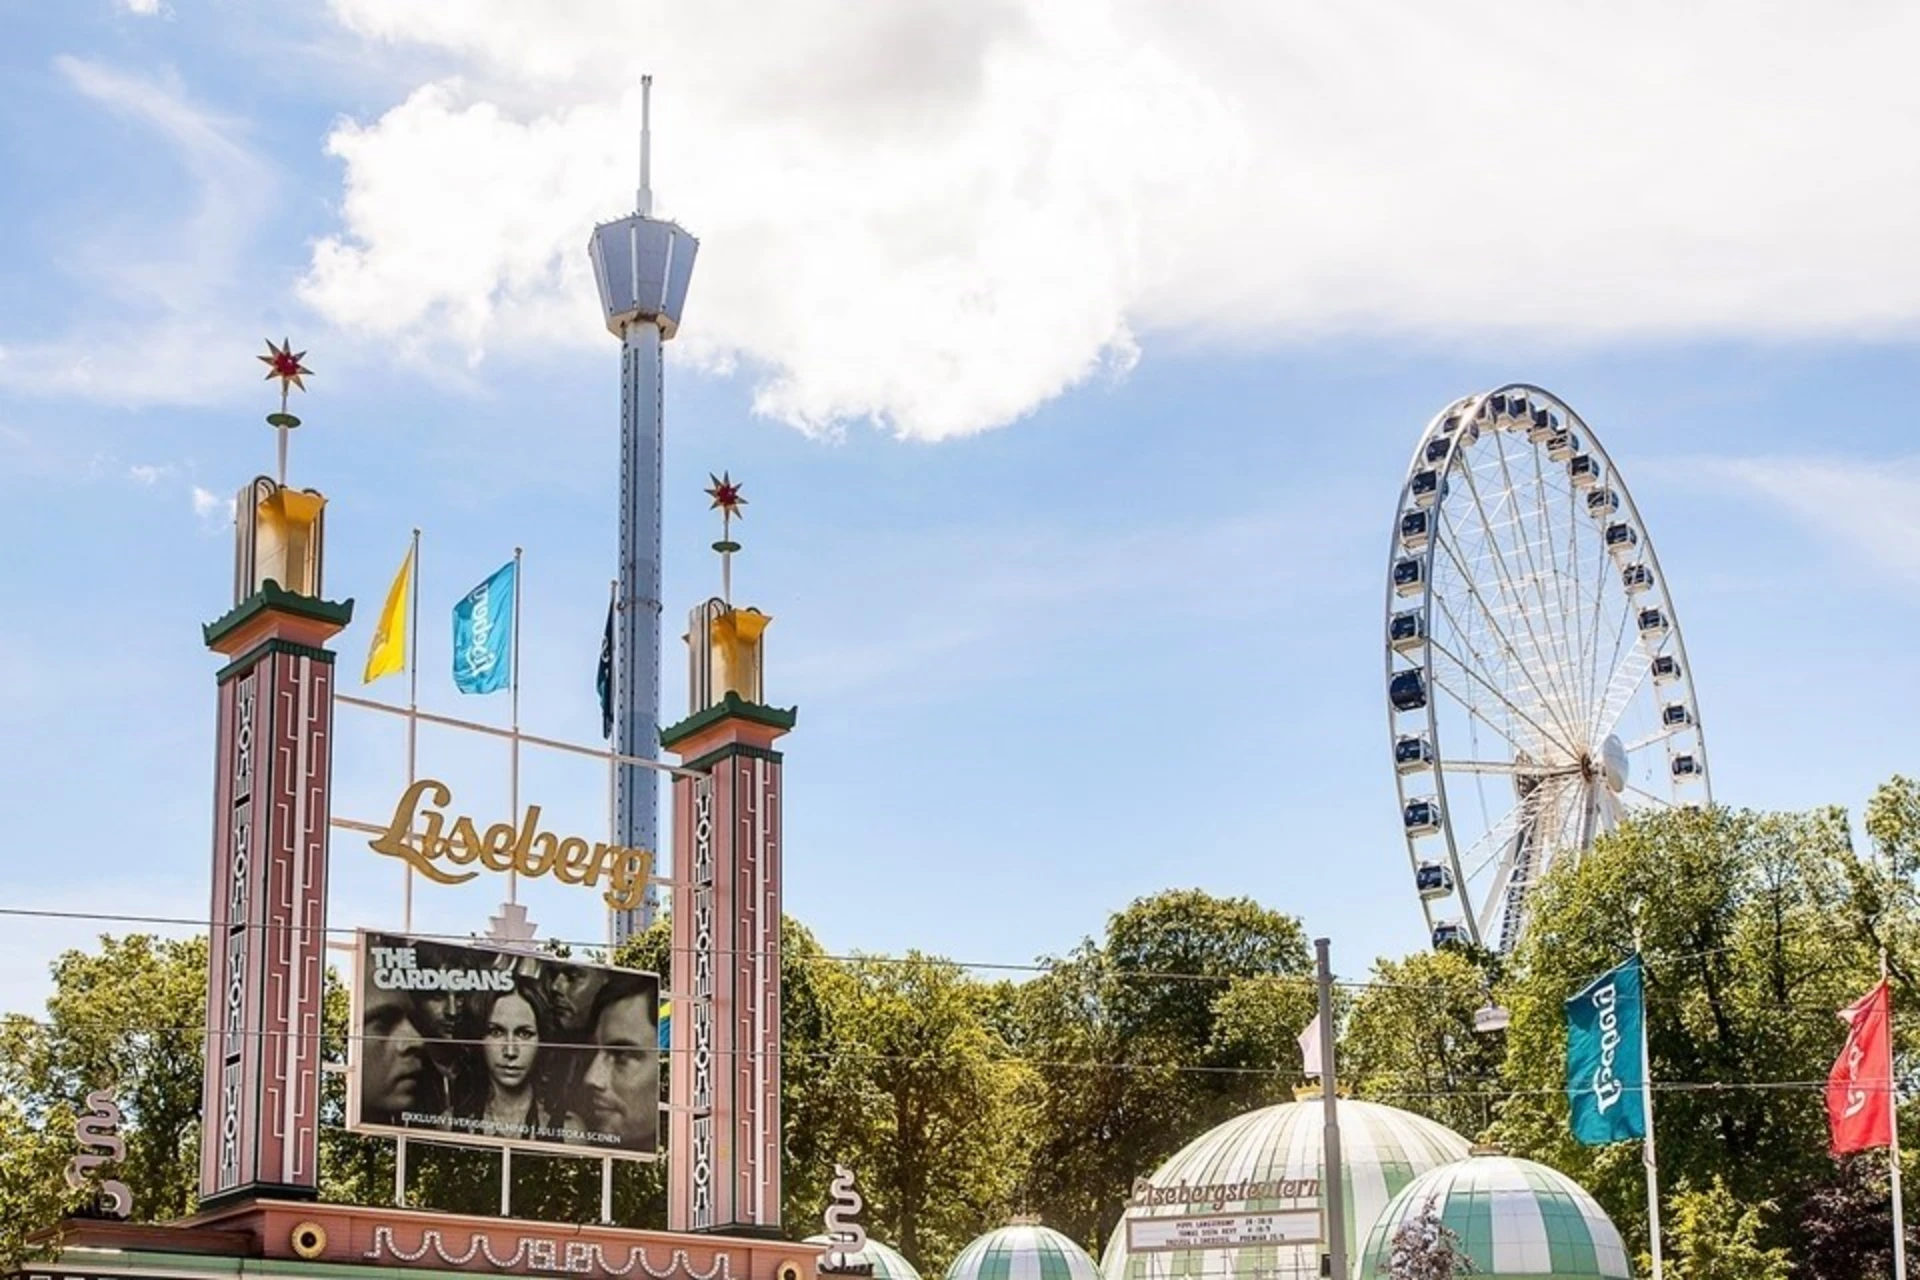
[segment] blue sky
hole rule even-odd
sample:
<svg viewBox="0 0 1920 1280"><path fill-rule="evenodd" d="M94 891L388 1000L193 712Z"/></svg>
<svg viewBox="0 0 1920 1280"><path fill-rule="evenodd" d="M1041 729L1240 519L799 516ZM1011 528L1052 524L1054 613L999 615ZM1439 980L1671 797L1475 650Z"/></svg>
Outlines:
<svg viewBox="0 0 1920 1280"><path fill-rule="evenodd" d="M787 767L787 905L832 947L1017 962L1068 949L1135 896L1176 885L1252 895L1333 937L1342 971L1424 945L1396 815L1380 674L1385 555L1406 460L1428 418L1454 397L1518 379L1557 391L1601 433L1652 531L1686 631L1720 800L1751 806L1860 805L1880 779L1913 769L1907 640L1916 627L1915 277L1901 254L1920 202L1920 170L1885 122L1913 116L1908 76L1871 72L1907 17L1874 9L1840 30L1772 11L1721 40L1704 14L1655 50L1553 5L1518 32L1471 8L1450 31L1385 2L1225 38L1225 11L1006 3L964 19L930 4L888 20L801 13L764 30L728 4L694 15L643 5L422 7L358 0L293 13L234 3L0 3L0 237L0 534L11 548L0 636L10 906L205 915L214 659L197 630L229 605L228 496L273 461L259 339L291 336L314 370L292 474L329 494L328 594L360 602L340 663L355 688L374 613L414 525L425 529L422 705L503 722L506 699L460 699L446 678L448 608L519 545L526 550L523 722L531 733L594 738L593 672L615 544L617 349L583 293L585 227L628 207L637 65L658 76L660 203L704 240L668 387L665 703L684 706L677 624L717 583L703 484L724 467L747 487L735 594L770 611L768 693L801 709ZM1476 57L1548 56L1565 92L1545 114L1497 78L1432 104L1420 72L1436 41L1498 41ZM404 757L391 724L341 711L336 812L379 821L400 791ZM398 870L344 834L334 842L332 924L397 925ZM10 922L0 935L0 1006L26 1008L43 994L45 962L90 927ZM522 791L572 830L604 821L604 775L530 752ZM473 810L504 806L505 752L427 732L422 757ZM501 886L421 890L419 925L482 929ZM525 895L545 935L597 936L593 898L544 885ZM1772 72L1809 46L1864 69L1817 101ZM1301 82L1277 85L1254 56L1264 47Z"/></svg>

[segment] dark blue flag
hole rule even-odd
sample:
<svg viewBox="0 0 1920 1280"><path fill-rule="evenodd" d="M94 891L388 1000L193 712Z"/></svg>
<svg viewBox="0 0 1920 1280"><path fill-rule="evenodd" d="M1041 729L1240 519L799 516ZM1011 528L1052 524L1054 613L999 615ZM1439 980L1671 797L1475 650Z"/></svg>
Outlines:
<svg viewBox="0 0 1920 1280"><path fill-rule="evenodd" d="M596 681L602 718L603 738L610 740L613 732L612 688L613 682L614 612L614 602L610 597L599 660Z"/></svg>

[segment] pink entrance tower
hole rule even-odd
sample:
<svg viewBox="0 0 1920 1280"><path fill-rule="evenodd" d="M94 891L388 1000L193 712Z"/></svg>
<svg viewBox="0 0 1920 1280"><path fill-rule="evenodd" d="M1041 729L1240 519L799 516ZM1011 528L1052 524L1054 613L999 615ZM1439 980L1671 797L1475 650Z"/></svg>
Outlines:
<svg viewBox="0 0 1920 1280"><path fill-rule="evenodd" d="M725 594L693 609L688 630L690 717L661 732L661 742L694 774L675 776L672 1017L669 1226L671 1230L777 1236L781 1226L780 1004L782 899L781 754L773 746L796 723L796 711L764 705L762 641L770 616L730 603L730 558L737 546L726 535L714 548L722 554ZM730 479L717 477L709 494L729 525L744 500Z"/></svg>
<svg viewBox="0 0 1920 1280"><path fill-rule="evenodd" d="M237 496L234 608L203 630L208 647L230 660L219 672L209 988L200 1185L203 1206L251 1196L312 1199L317 1193L321 1021L333 704L333 653L324 646L351 618L352 602L325 602L321 585L324 497L313 490L295 491L285 484L287 434L299 421L286 412L284 387L306 372L292 353L279 350L266 359L283 382L282 410L267 420L280 431L279 479L255 478Z"/></svg>

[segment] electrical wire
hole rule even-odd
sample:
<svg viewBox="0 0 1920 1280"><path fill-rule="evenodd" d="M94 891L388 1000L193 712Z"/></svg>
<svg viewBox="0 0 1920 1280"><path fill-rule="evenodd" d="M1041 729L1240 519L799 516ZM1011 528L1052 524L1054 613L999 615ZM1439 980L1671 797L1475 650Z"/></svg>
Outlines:
<svg viewBox="0 0 1920 1280"><path fill-rule="evenodd" d="M797 962L842 965L937 965L968 971L1057 974L1079 962L1072 956L1037 962L964 961L935 956L902 956L879 953L821 953L788 957ZM292 930L295 926L261 923L230 925L193 917L34 908L0 907L0 917L140 925L204 930L237 928L276 932ZM1217 974L1131 968L1102 963L1096 976L1101 980L1215 983L1253 982L1313 988L1317 980L1310 974L1263 973L1249 974ZM489 940L470 934L404 933L398 930L329 926L322 931L327 935L354 936L362 932L418 940L488 948ZM1429 994L1451 990L1449 984L1434 982L1406 982L1334 977L1332 986L1346 991L1403 990ZM1741 948L1731 945L1688 952L1646 952L1647 960L1664 965L1729 953ZM540 945L604 953L608 949L605 940L546 939ZM719 958L754 954L746 949L714 947L707 953ZM692 949L668 946L669 956Z"/></svg>
<svg viewBox="0 0 1920 1280"><path fill-rule="evenodd" d="M982 1056L992 1065L1023 1065L1037 1070L1106 1071L1130 1073L1250 1077L1298 1080L1303 1074L1291 1066L1240 1066L1038 1058L1016 1053L987 1053ZM926 1067L951 1063L960 1056L946 1051L906 1054L847 1048L799 1049L783 1045L735 1051L735 1057L878 1063ZM1654 1092L1713 1092L1827 1090L1828 1080L1654 1081ZM297 1040L312 1037L322 1041L322 1063L339 1064L339 1057L327 1057L328 1044L341 1047L372 1042L393 1043L397 1037L359 1032L290 1032L267 1030L243 1030L224 1034L267 1039ZM1369 1100L1382 1100L1389 1096L1405 1098L1473 1097L1504 1097L1565 1094L1564 1086L1528 1090L1498 1085L1478 1092L1457 1089L1369 1094ZM147 1026L115 1024L126 1036L170 1034L203 1038L210 1029L204 1024L171 1024ZM483 1037L414 1037L403 1040L410 1045L482 1048L489 1042ZM6 1015L0 1019L0 1033L22 1028L51 1032L62 1029L60 1025L19 1015ZM539 1052L598 1052L598 1045L547 1040L539 1043ZM663 1057L695 1051L691 1045L657 1051ZM1490 1079L1463 1082L1495 1085Z"/></svg>

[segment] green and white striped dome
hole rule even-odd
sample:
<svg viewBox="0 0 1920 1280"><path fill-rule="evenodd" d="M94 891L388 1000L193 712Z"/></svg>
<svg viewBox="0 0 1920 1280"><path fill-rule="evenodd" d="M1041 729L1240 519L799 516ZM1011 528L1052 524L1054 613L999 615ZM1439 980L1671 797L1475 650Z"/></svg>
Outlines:
<svg viewBox="0 0 1920 1280"><path fill-rule="evenodd" d="M1473 1261L1476 1280L1627 1280L1632 1274L1621 1237L1605 1213L1584 1189L1557 1171L1535 1162L1498 1155L1480 1155L1423 1175L1404 1188L1375 1222L1357 1275L1362 1280L1389 1277L1393 1235L1404 1223L1418 1218L1431 1197L1442 1223L1456 1234Z"/></svg>
<svg viewBox="0 0 1920 1280"><path fill-rule="evenodd" d="M1294 1209L1324 1210L1318 1188L1324 1173L1324 1102L1317 1098L1251 1111L1208 1132L1166 1161L1150 1179L1137 1179L1132 1200L1106 1246L1100 1267L1107 1280L1317 1280L1322 1246L1311 1244L1130 1251L1128 1222L1150 1218L1235 1215ZM1344 1099L1338 1102L1349 1258L1355 1255L1373 1221L1396 1193L1423 1173L1464 1158L1471 1148L1467 1140L1444 1126L1420 1116L1380 1104Z"/></svg>
<svg viewBox="0 0 1920 1280"><path fill-rule="evenodd" d="M851 1255L849 1260L857 1264L863 1263L871 1266L874 1280L923 1280L916 1268L894 1249L869 1237L865 1248ZM827 1234L817 1234L807 1238L805 1244L830 1245L834 1242Z"/></svg>
<svg viewBox="0 0 1920 1280"><path fill-rule="evenodd" d="M1100 1272L1086 1252L1065 1235L1036 1223L1016 1222L979 1237L963 1249L946 1270L944 1280L1099 1280Z"/></svg>

